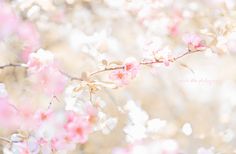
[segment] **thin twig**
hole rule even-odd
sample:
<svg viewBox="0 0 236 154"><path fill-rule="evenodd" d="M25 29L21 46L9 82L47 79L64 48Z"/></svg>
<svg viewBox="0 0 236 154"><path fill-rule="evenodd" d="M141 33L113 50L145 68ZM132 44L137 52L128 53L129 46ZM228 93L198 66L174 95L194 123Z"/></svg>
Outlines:
<svg viewBox="0 0 236 154"><path fill-rule="evenodd" d="M76 80L83 81L83 79L80 79L82 78L72 76L60 70L59 71L59 72L70 79L71 81Z"/></svg>
<svg viewBox="0 0 236 154"><path fill-rule="evenodd" d="M159 63L163 63L163 61L158 60L154 60L152 61L143 61L138 64L143 65L149 65Z"/></svg>
<svg viewBox="0 0 236 154"><path fill-rule="evenodd" d="M176 61L181 58L189 54L191 54L202 51L203 50L198 50L194 51L188 51L181 55L175 58L174 57L174 61Z"/></svg>
<svg viewBox="0 0 236 154"><path fill-rule="evenodd" d="M56 99L59 103L61 102L55 94L51 99L48 106L48 109L50 109L54 100Z"/></svg>
<svg viewBox="0 0 236 154"><path fill-rule="evenodd" d="M5 141L3 142L11 143L11 140L8 139L4 137L0 137L0 140Z"/></svg>
<svg viewBox="0 0 236 154"><path fill-rule="evenodd" d="M117 67L107 68L93 72L88 76L90 77L99 73L109 71L121 69L124 69L124 66L119 66Z"/></svg>
<svg viewBox="0 0 236 154"><path fill-rule="evenodd" d="M95 75L103 72L115 70L124 69L124 66L119 66L117 67L107 68L93 72L88 76L91 77ZM155 59L156 60L146 61L142 61L138 64L143 65L150 65L159 63L163 63L164 62L163 60ZM172 62L176 61L181 58L189 54L196 53L196 52L200 52L202 50L198 50L194 51L188 51L181 55L170 60Z"/></svg>
<svg viewBox="0 0 236 154"><path fill-rule="evenodd" d="M15 110L18 112L20 112L18 108L13 104L9 103L9 107L10 106Z"/></svg>
<svg viewBox="0 0 236 154"><path fill-rule="evenodd" d="M91 90L89 92L90 102L93 103L92 93Z"/></svg>
<svg viewBox="0 0 236 154"><path fill-rule="evenodd" d="M8 64L0 66L0 69L4 69L10 67L18 67L27 68L27 65L25 64L15 64L9 63L11 64Z"/></svg>

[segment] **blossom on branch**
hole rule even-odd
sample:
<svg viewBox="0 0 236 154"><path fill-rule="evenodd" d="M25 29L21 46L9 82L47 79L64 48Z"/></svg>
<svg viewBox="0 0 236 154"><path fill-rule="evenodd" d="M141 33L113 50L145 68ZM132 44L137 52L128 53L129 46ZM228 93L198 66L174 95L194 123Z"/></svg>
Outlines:
<svg viewBox="0 0 236 154"><path fill-rule="evenodd" d="M64 126L65 129L68 135L69 136L70 136L72 141L76 143L84 143L88 140L88 136L92 131L92 126L89 121L89 119L84 116L79 115L74 112L69 112L67 116L67 122Z"/></svg>
<svg viewBox="0 0 236 154"><path fill-rule="evenodd" d="M116 84L120 86L124 85L127 85L129 81L129 76L127 72L128 71L126 71L122 69L120 70L115 70L111 72L110 76L109 76L111 80L112 80L116 83L118 83Z"/></svg>
<svg viewBox="0 0 236 154"><path fill-rule="evenodd" d="M207 47L206 46L204 42L200 36L195 34L188 34L183 37L184 42L188 45L188 49L191 51L194 51L203 50Z"/></svg>
<svg viewBox="0 0 236 154"><path fill-rule="evenodd" d="M129 57L131 58L127 58L124 63L124 68L127 73L130 74L130 75L132 79L135 78L139 71L140 67L139 63L135 58Z"/></svg>

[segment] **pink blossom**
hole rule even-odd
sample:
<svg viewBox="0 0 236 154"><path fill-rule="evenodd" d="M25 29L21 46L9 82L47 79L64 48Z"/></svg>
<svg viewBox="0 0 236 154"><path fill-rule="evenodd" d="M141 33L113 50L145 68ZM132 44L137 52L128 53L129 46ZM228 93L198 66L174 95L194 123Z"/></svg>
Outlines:
<svg viewBox="0 0 236 154"><path fill-rule="evenodd" d="M0 84L0 121L1 125L0 128L3 127L10 129L15 128L19 126L19 111L12 103L8 96L8 94L5 88L5 85L1 83Z"/></svg>
<svg viewBox="0 0 236 154"><path fill-rule="evenodd" d="M34 113L35 109L29 104L23 104L25 105L21 105L19 108L20 115L19 119L20 118L19 124L21 128L22 129L31 131L32 130L37 129L36 121L35 121L34 117Z"/></svg>
<svg viewBox="0 0 236 154"><path fill-rule="evenodd" d="M34 71L35 72L40 71L46 67L50 67L54 65L54 56L51 52L41 49L40 49L35 53L31 53L29 56L28 62L27 64L30 70L30 71Z"/></svg>
<svg viewBox="0 0 236 154"><path fill-rule="evenodd" d="M38 139L38 143L41 147L42 146L48 143L48 141L43 138L39 138L41 139Z"/></svg>
<svg viewBox="0 0 236 154"><path fill-rule="evenodd" d="M38 72L30 75L33 79L33 83L34 83L36 87L43 89L43 91L47 94L51 96L57 95L62 93L67 82L67 78L56 69L54 68L46 68Z"/></svg>
<svg viewBox="0 0 236 154"><path fill-rule="evenodd" d="M38 32L36 28L32 23L28 22L23 22L18 25L17 34L18 37L23 41L24 47L22 55L23 60L27 61L30 54L31 53L36 50L40 47L40 37Z"/></svg>
<svg viewBox="0 0 236 154"><path fill-rule="evenodd" d="M23 22L12 10L7 4L3 3L0 2L0 22L1 20L0 29L0 40L14 34L19 37L19 38L23 43L23 50L22 57L24 61L27 61L29 54L38 49L40 45L40 37L38 32L36 28L32 23L28 22Z"/></svg>
<svg viewBox="0 0 236 154"><path fill-rule="evenodd" d="M7 97L1 97L0 95L0 121L1 125L0 127L6 128L10 129L8 128L14 128L18 126L18 122L19 118L18 119L19 114L16 108L12 105Z"/></svg>
<svg viewBox="0 0 236 154"><path fill-rule="evenodd" d="M172 51L167 47L165 47L165 48L159 51L155 54L155 59L162 61L162 62L165 66L169 66L171 64L169 63L173 61L173 57L171 53Z"/></svg>
<svg viewBox="0 0 236 154"><path fill-rule="evenodd" d="M170 25L169 24L168 30L169 28L169 32L171 36L177 36L179 32L179 23L174 23Z"/></svg>
<svg viewBox="0 0 236 154"><path fill-rule="evenodd" d="M57 68L54 61L54 57L53 54L48 51L46 51L41 49L34 53L30 54L29 59L27 64L29 68L28 71L30 74L34 84L39 88L42 88L46 94L51 95L56 95L62 93L67 82L67 78L62 74L61 73Z"/></svg>
<svg viewBox="0 0 236 154"><path fill-rule="evenodd" d="M34 118L37 120L35 121L42 122L49 120L49 118L50 118L52 114L52 110L49 109L49 110L44 111L40 110L36 111L35 116L34 114Z"/></svg>
<svg viewBox="0 0 236 154"><path fill-rule="evenodd" d="M98 112L96 108L91 105L87 105L86 108L86 113L89 117L88 116L88 120L91 124L96 122L97 118L97 116Z"/></svg>
<svg viewBox="0 0 236 154"><path fill-rule="evenodd" d="M71 123L77 119L77 114L75 112L71 111L67 111L66 114L67 119L67 123Z"/></svg>
<svg viewBox="0 0 236 154"><path fill-rule="evenodd" d="M91 125L86 117L79 115L75 114L77 113L70 112L68 115L68 120L64 127L67 133L68 133L67 135L72 137L72 140L77 143L85 143L87 141L89 133L91 133L92 129Z"/></svg>
<svg viewBox="0 0 236 154"><path fill-rule="evenodd" d="M139 66L139 62L134 58L127 58L124 63L125 71L132 76L130 77L132 78L136 77L137 73L138 74L140 67Z"/></svg>
<svg viewBox="0 0 236 154"><path fill-rule="evenodd" d="M58 136L52 139L51 142L51 148L53 151L64 150L71 150L75 149L76 146L72 139L73 139L73 137L68 135L62 135Z"/></svg>
<svg viewBox="0 0 236 154"><path fill-rule="evenodd" d="M187 34L189 35L185 35L183 39L186 44L187 44L190 51L204 50L206 47L202 39L199 35L193 34Z"/></svg>
<svg viewBox="0 0 236 154"><path fill-rule="evenodd" d="M128 84L129 80L129 74L126 72L128 71L126 71L122 69L123 70L116 70L112 71L109 77L110 77L110 79L115 81L119 86L126 85Z"/></svg>
<svg viewBox="0 0 236 154"><path fill-rule="evenodd" d="M19 20L15 14L13 12L8 5L5 4L0 2L0 22L1 20L0 29L0 40L1 40L6 37L14 33L16 30L18 26Z"/></svg>
<svg viewBox="0 0 236 154"><path fill-rule="evenodd" d="M171 19L172 23L169 25L169 32L171 36L177 36L179 33L180 24L183 18L180 10L173 10L173 14L171 15Z"/></svg>
<svg viewBox="0 0 236 154"><path fill-rule="evenodd" d="M111 80L114 80L117 84L118 86L127 85L130 79L132 79L136 77L139 71L140 66L138 61L134 58L131 57L126 59L123 65L124 69L115 70L111 72L110 76L109 76Z"/></svg>
<svg viewBox="0 0 236 154"><path fill-rule="evenodd" d="M13 143L12 148L12 152L18 154L31 154L29 147L27 143L28 142L16 142L18 143Z"/></svg>

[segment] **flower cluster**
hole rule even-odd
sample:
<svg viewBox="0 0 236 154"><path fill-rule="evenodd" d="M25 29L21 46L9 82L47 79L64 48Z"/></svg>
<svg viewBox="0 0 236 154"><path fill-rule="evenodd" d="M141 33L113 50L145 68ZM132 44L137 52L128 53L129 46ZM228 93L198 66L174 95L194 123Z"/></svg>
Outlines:
<svg viewBox="0 0 236 154"><path fill-rule="evenodd" d="M0 2L0 9L1 7L0 16L0 20L3 21L0 26L0 40L8 39L10 36L15 35L22 43L21 42L22 50L21 58L25 61L27 61L29 54L38 49L40 45L40 38L39 33L36 28L31 22L22 20L8 5L3 2Z"/></svg>
<svg viewBox="0 0 236 154"><path fill-rule="evenodd" d="M93 122L89 120L93 117L89 113L87 114L81 115L71 111L56 112L49 109L50 110L45 110L35 111L35 113L28 113L29 117L25 118L21 114L11 115L9 116L15 116L14 119L20 116L25 121L20 123L14 128L22 128L25 132L21 132L17 133L11 135L9 142L13 145L9 148L4 148L6 154L6 151L22 154L29 154L31 153L36 154L40 152L44 154L49 154L53 152L65 151L70 151L76 149L76 144L80 143L81 144L85 143L88 139L88 135L93 132ZM28 128L24 128L24 123L29 123L32 125ZM28 129L29 133L25 131Z"/></svg>
<svg viewBox="0 0 236 154"><path fill-rule="evenodd" d="M110 75L110 79L116 82L119 86L126 85L128 84L130 80L136 77L138 73L140 68L140 64L139 63L136 59L132 58L127 58L122 66L122 68L121 69L112 71Z"/></svg>
<svg viewBox="0 0 236 154"><path fill-rule="evenodd" d="M53 96L59 94L63 91L67 81L67 79L60 71L56 65L55 61L54 60L54 55L48 51L42 50L44 49L40 49L35 53L31 53L29 57L28 63L27 63L29 75L33 80L35 84L35 86L40 88L44 90L45 92L51 96Z"/></svg>
<svg viewBox="0 0 236 154"><path fill-rule="evenodd" d="M186 44L188 45L188 49L191 51L195 51L202 50L206 49L206 47L203 40L202 39L199 35L193 34L188 34L186 35L185 35L183 39Z"/></svg>

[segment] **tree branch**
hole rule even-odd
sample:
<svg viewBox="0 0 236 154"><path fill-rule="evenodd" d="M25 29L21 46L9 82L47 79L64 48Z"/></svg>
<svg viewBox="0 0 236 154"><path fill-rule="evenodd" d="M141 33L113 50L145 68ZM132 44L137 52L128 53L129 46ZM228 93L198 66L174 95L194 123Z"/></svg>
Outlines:
<svg viewBox="0 0 236 154"><path fill-rule="evenodd" d="M124 69L124 66L116 66L118 67L107 68L93 72L88 76L91 77L98 74L103 72L115 70ZM163 63L164 62L163 60L155 59L156 60L148 61L142 61L138 64L143 65L150 65L159 63ZM170 60L172 62L176 61L187 55L198 52L202 51L201 50L198 50L194 51L188 51L181 55Z"/></svg>
<svg viewBox="0 0 236 154"><path fill-rule="evenodd" d="M114 70L124 69L124 66L118 66L116 67L106 68L104 69L95 71L89 74L89 77L91 77L100 73ZM146 61L142 61L138 63L141 65L150 65L159 63L163 63L164 62L163 60L155 59L156 60ZM169 60L169 61L173 62L178 60L179 59L180 59L185 56L193 53L199 52L202 50L190 51L189 50L183 54L179 56ZM5 64L7 65L0 66L0 69L3 69L9 67L20 67L27 68L29 67L25 64L15 64L9 63L11 64ZM60 70L59 70L63 75L67 77L71 80L76 80L83 81L83 79L78 77L72 76Z"/></svg>
<svg viewBox="0 0 236 154"><path fill-rule="evenodd" d="M25 68L29 67L25 64L15 64L9 63L11 64L8 64L0 66L0 69L4 69L10 67L20 67Z"/></svg>
<svg viewBox="0 0 236 154"><path fill-rule="evenodd" d="M119 67L105 68L106 69L96 71L91 73L89 76L90 77L99 73L113 70L124 69L124 66L117 66Z"/></svg>
<svg viewBox="0 0 236 154"><path fill-rule="evenodd" d="M0 137L0 140L5 141L3 142L11 143L11 140L8 139L3 137Z"/></svg>

